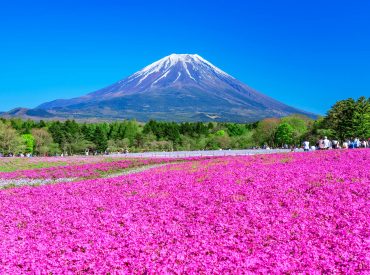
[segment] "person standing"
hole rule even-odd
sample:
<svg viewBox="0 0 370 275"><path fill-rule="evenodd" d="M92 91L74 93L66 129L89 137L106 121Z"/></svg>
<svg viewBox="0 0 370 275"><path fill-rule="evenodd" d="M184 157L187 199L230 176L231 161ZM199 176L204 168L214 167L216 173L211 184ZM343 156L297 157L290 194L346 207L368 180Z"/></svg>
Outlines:
<svg viewBox="0 0 370 275"><path fill-rule="evenodd" d="M349 143L346 141L344 141L342 145L343 150L344 149L348 149Z"/></svg>
<svg viewBox="0 0 370 275"><path fill-rule="evenodd" d="M325 148L324 141L321 137L318 142L318 146L319 150L324 150Z"/></svg>
<svg viewBox="0 0 370 275"><path fill-rule="evenodd" d="M329 149L330 147L330 142L326 136L325 136L323 141L324 145L324 149Z"/></svg>
<svg viewBox="0 0 370 275"><path fill-rule="evenodd" d="M355 138L354 143L354 148L360 148L361 144L359 139L357 138Z"/></svg>
<svg viewBox="0 0 370 275"><path fill-rule="evenodd" d="M361 143L361 147L363 148L367 148L368 146L367 141L364 139Z"/></svg>
<svg viewBox="0 0 370 275"><path fill-rule="evenodd" d="M338 140L333 140L332 143L332 148L334 149L338 149L339 148L339 144Z"/></svg>
<svg viewBox="0 0 370 275"><path fill-rule="evenodd" d="M304 151L309 151L309 147L310 149L309 144L309 140L308 142L307 140L303 142L303 147Z"/></svg>

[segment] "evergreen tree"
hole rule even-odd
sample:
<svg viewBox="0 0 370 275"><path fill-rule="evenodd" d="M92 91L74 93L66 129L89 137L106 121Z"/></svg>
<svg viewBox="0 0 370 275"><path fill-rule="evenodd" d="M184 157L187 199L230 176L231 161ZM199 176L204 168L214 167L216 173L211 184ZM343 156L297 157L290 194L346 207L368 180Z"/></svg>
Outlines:
<svg viewBox="0 0 370 275"><path fill-rule="evenodd" d="M139 133L139 129L138 124L136 121L131 121L125 121L124 124L125 125L124 130L124 134L123 138L127 138L129 139L131 144L133 143L135 139L137 134Z"/></svg>
<svg viewBox="0 0 370 275"><path fill-rule="evenodd" d="M48 129L48 130L51 134L54 141L59 144L61 145L66 142L65 137L65 135L63 129L62 123L58 121L54 121L56 122L52 122Z"/></svg>
<svg viewBox="0 0 370 275"><path fill-rule="evenodd" d="M227 131L230 137L231 136L239 136L243 135L246 131L247 130L244 125L233 123L227 123L226 125Z"/></svg>
<svg viewBox="0 0 370 275"><path fill-rule="evenodd" d="M325 124L328 128L333 129L336 135L339 139L343 141L347 138L353 138L355 134L354 119L354 115L356 106L356 102L350 97L349 99L338 101L329 111L327 116L325 120Z"/></svg>
<svg viewBox="0 0 370 275"><path fill-rule="evenodd" d="M94 140L95 146L96 144L96 149L100 152L105 152L108 146L108 139L106 134L102 128L103 127L97 127L95 131Z"/></svg>
<svg viewBox="0 0 370 275"><path fill-rule="evenodd" d="M369 138L370 136L370 98L366 99L365 97L360 97L356 102L354 113L353 121L354 127L354 135L359 138L364 139Z"/></svg>

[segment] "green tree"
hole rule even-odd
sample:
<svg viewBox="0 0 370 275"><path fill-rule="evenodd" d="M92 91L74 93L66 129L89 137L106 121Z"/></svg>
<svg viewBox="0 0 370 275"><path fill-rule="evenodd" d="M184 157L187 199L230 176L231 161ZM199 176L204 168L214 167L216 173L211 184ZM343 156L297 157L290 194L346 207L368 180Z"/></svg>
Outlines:
<svg viewBox="0 0 370 275"><path fill-rule="evenodd" d="M226 125L228 134L232 137L235 136L240 136L244 134L247 130L245 126L245 125L233 123L227 123Z"/></svg>
<svg viewBox="0 0 370 275"><path fill-rule="evenodd" d="M70 143L70 149L71 153L85 154L87 151L88 153L96 149L96 147L95 143L92 142L83 138L85 137L82 135L78 135L76 138L76 139L71 142Z"/></svg>
<svg viewBox="0 0 370 275"><path fill-rule="evenodd" d="M114 140L112 139L108 140L108 146L107 150L110 152L124 152L124 151L129 149L130 143L129 139L125 138L126 139Z"/></svg>
<svg viewBox="0 0 370 275"><path fill-rule="evenodd" d="M0 152L4 155L10 154L14 154L16 155L23 152L25 147L23 140L18 134L15 129L13 129L10 125L4 124L1 120L0 123Z"/></svg>
<svg viewBox="0 0 370 275"><path fill-rule="evenodd" d="M123 129L125 135L120 138L127 138L130 140L130 144L133 144L136 137L139 132L139 127L137 122L133 120L129 120L131 121L125 121Z"/></svg>
<svg viewBox="0 0 370 275"><path fill-rule="evenodd" d="M226 132L223 130L218 130L215 134L215 136L225 136Z"/></svg>
<svg viewBox="0 0 370 275"><path fill-rule="evenodd" d="M58 155L61 153L61 148L60 150L59 144L52 142L54 143L49 144L48 149L48 153L53 156Z"/></svg>
<svg viewBox="0 0 370 275"><path fill-rule="evenodd" d="M108 140L107 135L103 129L101 128L103 127L97 127L95 131L94 140L95 146L96 144L96 149L101 152L105 152L108 146Z"/></svg>
<svg viewBox="0 0 370 275"><path fill-rule="evenodd" d="M304 116L298 115L290 115L292 116L283 117L281 120L282 123L288 123L293 129L293 142L297 144L301 144L303 142L303 138L305 134L307 134L310 125L312 120L309 118Z"/></svg>
<svg viewBox="0 0 370 275"><path fill-rule="evenodd" d="M278 127L275 134L275 140L276 144L282 145L286 144L289 145L293 144L294 140L294 129L290 124L286 123L283 123L278 126Z"/></svg>
<svg viewBox="0 0 370 275"><path fill-rule="evenodd" d="M350 98L348 99L339 101L335 103L333 107L329 110L327 115L325 119L325 126L330 129L333 129L337 137L342 141L348 138L354 137L355 133L354 120L354 116L356 107L356 103L354 99Z"/></svg>
<svg viewBox="0 0 370 275"><path fill-rule="evenodd" d="M10 125L11 127L19 132L21 132L23 130L24 122L22 119L18 118L12 118L10 121Z"/></svg>
<svg viewBox="0 0 370 275"><path fill-rule="evenodd" d="M52 136L53 140L57 143L62 147L62 146L66 141L65 135L65 131L63 130L63 126L61 122L57 121L53 121L55 122L52 122L48 129L48 130Z"/></svg>
<svg viewBox="0 0 370 275"><path fill-rule="evenodd" d="M44 128L38 129L40 128L35 128L31 130L32 134L33 138L34 136L35 146L35 152L41 155L47 155L49 152L50 146L52 145L53 141L52 135L45 129Z"/></svg>
<svg viewBox="0 0 370 275"><path fill-rule="evenodd" d="M29 153L32 154L34 150L35 142L35 138L30 134L24 134L20 137L22 137L25 147L25 153Z"/></svg>
<svg viewBox="0 0 370 275"><path fill-rule="evenodd" d="M187 135L180 135L181 145L179 149L182 150L187 151L197 147L196 144L197 139L189 136ZM201 149L203 149L202 147Z"/></svg>
<svg viewBox="0 0 370 275"><path fill-rule="evenodd" d="M29 120L23 121L22 129L22 133L24 134L28 134L32 132L30 131L35 127L36 123L32 120L28 119ZM17 129L16 127L15 129Z"/></svg>
<svg viewBox="0 0 370 275"><path fill-rule="evenodd" d="M270 146L274 146L275 136L276 131L280 123L280 120L276 118L266 118L259 122L258 123L254 133L253 138L259 145L263 145L266 143L270 145Z"/></svg>
<svg viewBox="0 0 370 275"><path fill-rule="evenodd" d="M309 127L307 131L303 136L302 139L308 140L311 144L316 144L320 138L326 136L330 139L337 139L336 135L332 129L327 128L324 117L317 117L319 118L311 123L310 123Z"/></svg>
<svg viewBox="0 0 370 275"><path fill-rule="evenodd" d="M253 138L254 131L247 131L247 132L240 136L238 136L232 137L231 142L231 144L232 148L239 149L244 149L253 147L258 145Z"/></svg>
<svg viewBox="0 0 370 275"><path fill-rule="evenodd" d="M370 98L361 97L356 101L351 98L344 100L339 101L335 103L328 113L325 119L325 127L333 130L335 134L340 140L344 140L348 138L358 137L361 138L368 138L370 135Z"/></svg>
<svg viewBox="0 0 370 275"><path fill-rule="evenodd" d="M354 128L354 135L359 138L364 139L366 139L370 137L370 98L366 99L365 97L360 97L356 102L353 120Z"/></svg>

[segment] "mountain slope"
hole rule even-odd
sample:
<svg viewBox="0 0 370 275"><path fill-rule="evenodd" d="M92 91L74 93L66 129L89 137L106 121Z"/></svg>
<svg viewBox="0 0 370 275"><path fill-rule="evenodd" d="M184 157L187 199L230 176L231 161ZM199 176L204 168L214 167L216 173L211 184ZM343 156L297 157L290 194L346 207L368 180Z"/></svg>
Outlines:
<svg viewBox="0 0 370 275"><path fill-rule="evenodd" d="M130 76L107 87L78 98L57 100L42 104L36 108L58 117L71 117L83 119L94 118L109 119L134 118L141 121L146 121L150 119L180 121L223 121L246 122L254 121L269 117L280 117L295 113L309 115L313 115L284 104L254 90L218 68L198 55L194 54L173 54L159 60Z"/></svg>

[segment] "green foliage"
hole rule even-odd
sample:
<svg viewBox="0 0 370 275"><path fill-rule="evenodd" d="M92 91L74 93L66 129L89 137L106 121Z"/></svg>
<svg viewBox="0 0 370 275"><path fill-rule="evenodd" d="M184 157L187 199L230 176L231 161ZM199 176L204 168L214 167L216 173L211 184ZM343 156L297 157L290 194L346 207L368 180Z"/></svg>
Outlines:
<svg viewBox="0 0 370 275"><path fill-rule="evenodd" d="M353 121L355 110L355 101L351 98L345 100L339 101L334 105L330 111L329 111L325 121L327 126L334 130L336 134L340 140L345 140L346 138L353 137L355 133L354 132Z"/></svg>
<svg viewBox="0 0 370 275"><path fill-rule="evenodd" d="M218 130L215 134L215 136L219 136L220 137L225 136L225 134L226 134L224 130Z"/></svg>
<svg viewBox="0 0 370 275"><path fill-rule="evenodd" d="M282 145L286 144L289 145L293 144L294 140L294 129L290 124L286 123L281 123L277 128L275 135L276 144Z"/></svg>
<svg viewBox="0 0 370 275"><path fill-rule="evenodd" d="M351 98L344 100L338 101L329 111L327 116L325 119L325 124L327 128L334 130L335 134L340 140L344 140L350 138L358 137L363 139L370 137L370 98L361 97L356 101Z"/></svg>
<svg viewBox="0 0 370 275"><path fill-rule="evenodd" d="M360 97L357 101L355 106L354 117L353 116L354 132L355 136L360 138L363 139L370 137L370 98L366 99L365 97Z"/></svg>
<svg viewBox="0 0 370 275"><path fill-rule="evenodd" d="M309 128L311 120L308 118L304 116L298 115L291 115L293 116L288 116L281 119L281 122L289 124L292 128L293 132L292 137L292 142L296 144L301 144L303 136L306 134Z"/></svg>
<svg viewBox="0 0 370 275"><path fill-rule="evenodd" d="M34 150L35 142L35 138L30 134L24 134L20 137L22 137L25 147L25 153L29 153L32 154Z"/></svg>
<svg viewBox="0 0 370 275"><path fill-rule="evenodd" d="M158 141L159 140L169 140L176 144L180 143L180 129L189 134L191 134L193 129L194 128L189 125L191 124L185 124L181 126L179 124L172 122L158 122L151 120L145 125L143 130L143 134L147 134L151 133L155 135Z"/></svg>
<svg viewBox="0 0 370 275"><path fill-rule="evenodd" d="M275 134L280 122L280 120L276 118L268 118L258 122L258 123L254 133L253 137L257 144L262 145L266 144L266 143L271 146L275 146Z"/></svg>
<svg viewBox="0 0 370 275"><path fill-rule="evenodd" d="M94 151L96 148L96 144L90 141L83 138L83 136L79 136L81 137L75 139L74 141L70 143L70 149L71 153L74 153L83 154L87 152Z"/></svg>
<svg viewBox="0 0 370 275"><path fill-rule="evenodd" d="M100 127L98 126L95 131L94 138L94 142L98 151L103 152L107 149L108 145L108 141L107 136L105 132L103 127Z"/></svg>
<svg viewBox="0 0 370 275"><path fill-rule="evenodd" d="M309 127L307 132L303 135L302 140L307 140L312 144L316 144L320 138L326 136L330 139L332 139L336 138L332 129L325 128L324 118L323 117L319 117L316 121L310 122Z"/></svg>
<svg viewBox="0 0 370 275"><path fill-rule="evenodd" d="M35 128L31 130L32 134L33 138L34 137L35 146L34 151L39 155L48 155L50 150L50 146L53 142L53 140L52 135L46 130L48 129L40 128Z"/></svg>
<svg viewBox="0 0 370 275"><path fill-rule="evenodd" d="M23 140L19 135L16 130L11 127L11 126L0 121L0 153L4 155L11 154L17 154L22 153L25 147Z"/></svg>
<svg viewBox="0 0 370 275"><path fill-rule="evenodd" d="M61 154L62 151L61 150L59 144L52 142L54 143L49 144L48 149L48 154L51 156L53 156Z"/></svg>
<svg viewBox="0 0 370 275"><path fill-rule="evenodd" d="M247 129L245 126L245 125L233 123L228 123L227 125L226 123L227 132L231 137L236 136L241 136L246 133Z"/></svg>
<svg viewBox="0 0 370 275"><path fill-rule="evenodd" d="M256 143L254 139L253 138L253 131L248 131L241 136L231 137L230 146L232 148L238 148L243 149L250 148L256 146Z"/></svg>
<svg viewBox="0 0 370 275"><path fill-rule="evenodd" d="M108 140L108 146L107 150L110 152L124 152L129 149L130 145L130 142L128 138L125 138L121 140L114 140L112 139Z"/></svg>
<svg viewBox="0 0 370 275"><path fill-rule="evenodd" d="M191 150L224 149L232 148L237 149L248 148L267 144L271 147L281 146L283 144L301 144L304 139L308 139L313 145L321 137L326 136L330 139L344 139L356 137L363 139L370 137L370 107L369 98L362 97L357 100L348 99L337 102L324 118L319 118L315 121L303 116L295 115L282 118L267 118L257 122L246 124L209 122L191 122L177 123L152 120L144 124L131 120L97 123L78 123L74 120L58 121L44 121L36 122L31 120L9 119L0 118L0 150L1 154L32 152L39 155L51 155L63 153L70 154L82 154L96 151L103 152L107 150L110 152L164 150Z"/></svg>

